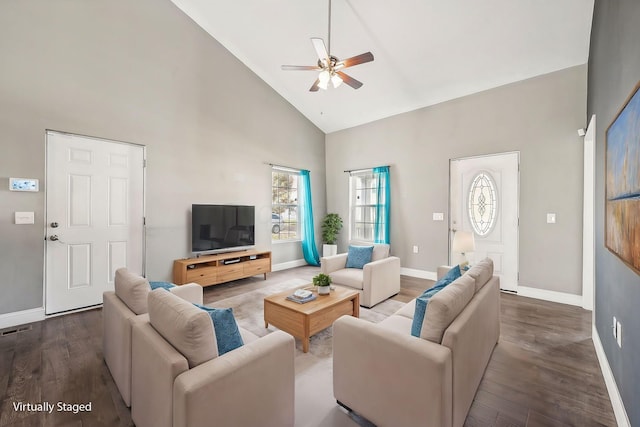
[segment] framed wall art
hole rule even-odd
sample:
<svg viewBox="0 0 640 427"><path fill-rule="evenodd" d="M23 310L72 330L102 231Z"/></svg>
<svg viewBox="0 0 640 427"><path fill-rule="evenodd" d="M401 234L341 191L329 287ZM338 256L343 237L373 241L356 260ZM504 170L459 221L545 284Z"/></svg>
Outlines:
<svg viewBox="0 0 640 427"><path fill-rule="evenodd" d="M639 82L606 132L605 185L605 244L607 248L637 273L640 274L640 84Z"/></svg>

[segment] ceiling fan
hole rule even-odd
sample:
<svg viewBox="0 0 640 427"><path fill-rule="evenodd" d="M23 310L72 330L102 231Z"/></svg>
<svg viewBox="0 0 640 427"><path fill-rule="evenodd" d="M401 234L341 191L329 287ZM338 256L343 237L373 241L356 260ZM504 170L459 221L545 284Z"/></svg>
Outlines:
<svg viewBox="0 0 640 427"><path fill-rule="evenodd" d="M282 70L315 70L320 72L316 80L309 90L314 93L320 89L327 89L330 80L336 89L343 82L355 89L361 88L363 83L348 75L341 70L357 65L373 61L374 57L372 53L368 52L342 60L332 55L330 50L331 46L331 0L329 0L328 40L328 49L322 38L311 38L313 46L318 56L318 60L317 65L306 66L286 65L282 65Z"/></svg>

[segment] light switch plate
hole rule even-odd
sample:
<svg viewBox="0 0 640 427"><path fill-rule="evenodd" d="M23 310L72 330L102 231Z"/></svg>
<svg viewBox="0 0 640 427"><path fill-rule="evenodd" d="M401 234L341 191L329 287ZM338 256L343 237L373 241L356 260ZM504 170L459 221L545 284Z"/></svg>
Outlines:
<svg viewBox="0 0 640 427"><path fill-rule="evenodd" d="M433 221L443 221L444 219L444 213L433 213Z"/></svg>
<svg viewBox="0 0 640 427"><path fill-rule="evenodd" d="M34 212L15 212L15 224L34 224L34 218L35 220Z"/></svg>

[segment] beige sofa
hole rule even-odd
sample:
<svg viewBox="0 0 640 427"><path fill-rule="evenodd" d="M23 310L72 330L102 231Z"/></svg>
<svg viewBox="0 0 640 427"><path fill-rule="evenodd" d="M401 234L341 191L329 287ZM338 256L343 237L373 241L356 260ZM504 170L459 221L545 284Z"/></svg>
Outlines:
<svg viewBox="0 0 640 427"><path fill-rule="evenodd" d="M123 400L127 406L131 406L131 321L139 316L144 316L147 312L147 295L152 290L147 279L131 272L125 268L121 268L116 271L114 283L115 291L103 292L103 352L104 358ZM195 283L172 287L171 292L192 303L203 304L203 291L201 286Z"/></svg>
<svg viewBox="0 0 640 427"><path fill-rule="evenodd" d="M349 287L358 290L360 294L360 306L371 307L400 292L400 258L390 255L390 246L386 244L374 244L371 262L365 264L363 269L355 268L346 268L347 262L347 253L321 258L321 272L330 276L333 284ZM372 244L353 241L352 245L371 246Z"/></svg>
<svg viewBox="0 0 640 427"><path fill-rule="evenodd" d="M334 365L333 376L335 397L339 403L359 414L380 427L425 426L462 427L500 333L499 278L493 275L493 262L489 259L485 259L471 268L468 272L432 297L428 304L419 338L410 335L416 300L410 302L393 315L378 324L347 316L339 318L333 326Z"/></svg>
<svg viewBox="0 0 640 427"><path fill-rule="evenodd" d="M246 426L285 427L294 425L294 357L295 349L293 337L279 330L260 338L239 327L245 345L218 356L214 327L209 314L162 289L156 289L149 294L149 317L137 319L133 326L132 379L132 419L137 427L169 427Z"/></svg>

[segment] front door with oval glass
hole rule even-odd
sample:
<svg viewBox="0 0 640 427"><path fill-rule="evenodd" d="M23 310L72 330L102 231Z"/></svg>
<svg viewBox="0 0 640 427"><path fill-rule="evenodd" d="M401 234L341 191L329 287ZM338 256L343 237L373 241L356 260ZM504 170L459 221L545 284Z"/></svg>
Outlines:
<svg viewBox="0 0 640 427"><path fill-rule="evenodd" d="M456 264L467 260L472 264L486 257L494 260L494 273L500 277L501 289L516 292L518 277L518 236L519 152L450 160L450 237L452 241L457 230L473 233L475 245L474 250L464 254L454 251L454 246L450 243L450 264Z"/></svg>

